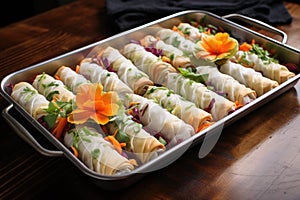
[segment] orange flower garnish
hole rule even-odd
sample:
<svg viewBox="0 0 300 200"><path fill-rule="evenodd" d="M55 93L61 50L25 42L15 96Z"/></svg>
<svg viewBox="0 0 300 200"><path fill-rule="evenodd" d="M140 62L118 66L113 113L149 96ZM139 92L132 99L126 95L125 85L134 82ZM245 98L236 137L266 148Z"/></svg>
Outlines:
<svg viewBox="0 0 300 200"><path fill-rule="evenodd" d="M88 84L83 84L78 87L78 91L76 97L76 102L77 108L71 112L68 118L68 122L76 124L80 124L84 123L89 119L93 119L97 123L103 125L109 122L111 116L114 116L118 112L119 106L117 103L119 99L117 93L113 92L103 92L103 86L98 83L92 84L94 83L86 83Z"/></svg>
<svg viewBox="0 0 300 200"><path fill-rule="evenodd" d="M200 51L197 53L197 57L201 57L205 59L208 59L212 61L228 58L236 53L238 49L238 42L234 38L230 37L228 33L222 33L220 32L214 35L205 35L199 43L198 43L203 50L204 51Z"/></svg>

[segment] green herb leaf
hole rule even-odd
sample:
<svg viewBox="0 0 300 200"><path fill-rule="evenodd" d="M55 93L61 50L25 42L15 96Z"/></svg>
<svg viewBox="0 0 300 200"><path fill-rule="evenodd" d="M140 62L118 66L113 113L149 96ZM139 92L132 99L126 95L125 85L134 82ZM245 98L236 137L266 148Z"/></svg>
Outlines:
<svg viewBox="0 0 300 200"><path fill-rule="evenodd" d="M250 50L250 52L255 54L266 64L270 64L272 62L279 63L277 62L279 61L274 58L270 57L270 53L266 50L265 50L260 46L258 44L254 44Z"/></svg>
<svg viewBox="0 0 300 200"><path fill-rule="evenodd" d="M167 144L166 140L165 140L161 137L159 137L158 139L160 143L162 143L165 147Z"/></svg>
<svg viewBox="0 0 300 200"><path fill-rule="evenodd" d="M181 73L181 75L194 81L200 83L205 84L207 82L208 78L208 74L197 74L188 69L184 68L178 68L180 73Z"/></svg>
<svg viewBox="0 0 300 200"><path fill-rule="evenodd" d="M99 157L100 153L100 149L96 148L98 149L94 149L91 153L91 154L93 158L93 159L97 159Z"/></svg>
<svg viewBox="0 0 300 200"><path fill-rule="evenodd" d="M131 140L130 139L127 134L123 131L119 130L117 134L116 135L116 139L121 143L127 143Z"/></svg>
<svg viewBox="0 0 300 200"><path fill-rule="evenodd" d="M57 117L58 117L58 114L52 113L50 114L49 114L44 117L44 121L46 122L48 127L49 127L49 129L53 128L54 124L55 125Z"/></svg>

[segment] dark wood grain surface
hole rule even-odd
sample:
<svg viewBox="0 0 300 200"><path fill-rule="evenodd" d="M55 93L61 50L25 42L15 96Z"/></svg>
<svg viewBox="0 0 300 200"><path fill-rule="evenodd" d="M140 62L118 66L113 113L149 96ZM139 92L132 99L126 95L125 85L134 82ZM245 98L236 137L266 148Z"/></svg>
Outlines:
<svg viewBox="0 0 300 200"><path fill-rule="evenodd" d="M51 157L43 156L17 136L1 116L0 128L0 199L59 199L63 198L74 199L142 199L195 199L300 199L300 106L300 82L296 86L263 106L224 129L215 147L206 157L199 159L198 154L201 145L197 145L190 149L177 161L162 169L148 174L136 183L125 189L113 192L104 190L95 185L88 177L79 170L65 157ZM80 0L10 25L0 29L0 79L15 71L51 58L116 34L117 30L113 28L106 14L104 1L90 0ZM288 45L300 49L300 5L291 3L285 3L293 18L293 22L289 25L278 26L278 28L286 32L288 36ZM1 110L8 106L8 102L0 96L0 106ZM34 129L28 129L35 133Z"/></svg>

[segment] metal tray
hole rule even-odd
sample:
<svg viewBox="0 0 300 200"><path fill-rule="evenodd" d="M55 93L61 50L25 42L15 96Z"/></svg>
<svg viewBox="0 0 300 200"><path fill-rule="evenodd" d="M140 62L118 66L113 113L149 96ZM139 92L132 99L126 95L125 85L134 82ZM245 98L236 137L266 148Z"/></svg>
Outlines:
<svg viewBox="0 0 300 200"><path fill-rule="evenodd" d="M146 174L164 167L173 162L183 154L192 146L202 142L201 150L199 152L199 157L203 157L207 155L217 141L224 127L236 121L294 86L300 77L299 74L259 97L257 99L218 121L208 128L200 132L165 152L156 158L140 166L130 173L125 175L107 176L99 174L91 170L82 162L77 158L59 141L33 118L17 103L10 96L10 89L6 86L22 81L27 81L36 74L44 72L50 74L54 74L61 65L74 66L86 57L110 45L120 49L132 39L140 39L147 34L155 34L159 28L171 28L181 22L188 22L192 20L198 20L206 15L206 22L211 24L220 26L229 31L236 39L255 39L257 43L276 52L280 57L280 62L285 63L289 63L300 64L300 51L285 44L287 37L285 33L264 23L238 14L234 14L221 17L209 12L198 10L190 10L177 13L133 29L129 30L92 44L29 67L23 69L7 75L1 82L1 94L11 105L2 111L2 115L17 134L39 152L44 155L51 156L65 156L80 170L90 178L95 184L104 189L113 190L124 188L129 186L141 178ZM49 149L40 144L37 138L33 137L31 133L22 125L16 117L11 114L13 109L23 117L57 149ZM282 37L282 41L275 40L236 23L229 19L236 19L236 18L254 26L265 29Z"/></svg>

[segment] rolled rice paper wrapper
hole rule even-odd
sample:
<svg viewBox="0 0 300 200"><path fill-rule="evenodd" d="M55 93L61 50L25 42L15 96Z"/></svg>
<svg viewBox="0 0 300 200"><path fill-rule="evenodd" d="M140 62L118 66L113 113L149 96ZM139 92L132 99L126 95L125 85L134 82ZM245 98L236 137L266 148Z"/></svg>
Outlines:
<svg viewBox="0 0 300 200"><path fill-rule="evenodd" d="M142 71L137 68L131 61L121 54L118 50L114 48L109 46L102 53L98 55L102 61L104 66L105 66L105 62L108 62L108 65L114 70L115 70L118 75L118 77L134 91L134 93L142 95L145 91L145 87L147 86L154 85L153 81L151 81L148 75Z"/></svg>
<svg viewBox="0 0 300 200"><path fill-rule="evenodd" d="M74 99L75 95L70 91L69 91L61 80L57 80L51 76L47 74L43 73L36 76L32 84L35 88L49 100L55 99L56 100L64 102L68 102Z"/></svg>
<svg viewBox="0 0 300 200"><path fill-rule="evenodd" d="M64 139L64 144L68 147L74 146L75 141L78 148L78 156L81 161L86 164L87 167L92 170L103 175L112 175L128 173L134 170L134 165L126 158L120 154L116 151L111 143L105 140L101 134L94 129L90 127L82 126L84 127L77 126L76 128L72 129L65 134Z"/></svg>
<svg viewBox="0 0 300 200"><path fill-rule="evenodd" d="M269 78L278 82L279 84L284 82L290 78L294 77L295 75L294 73L289 71L288 68L278 63L272 62L266 63L255 54L250 52L238 51L236 55L235 56L237 60L238 61L242 59L247 61L247 66L245 67L251 67L256 71L261 72L265 77Z"/></svg>
<svg viewBox="0 0 300 200"><path fill-rule="evenodd" d="M142 125L132 120L132 117L127 115L125 113L122 115L117 115L114 120L114 121L106 125L107 128L110 133L114 133L116 130L123 131L130 139L130 145L129 149L126 148L128 151L134 153L137 158L143 163L145 163L155 158L161 153L165 150L165 146L161 143L153 136L142 128Z"/></svg>
<svg viewBox="0 0 300 200"><path fill-rule="evenodd" d="M168 44L173 46L183 51L184 55L191 56L197 55L195 54L201 50L201 49L197 44L190 40L186 38L178 32L170 29L162 29L158 31L156 36L161 40Z"/></svg>
<svg viewBox="0 0 300 200"><path fill-rule="evenodd" d="M49 102L42 94L39 94L37 90L30 84L26 82L20 82L16 84L15 84L12 91L11 96L14 100L22 106L33 118L38 119L43 116L47 115L47 112L44 110L48 108Z"/></svg>
<svg viewBox="0 0 300 200"><path fill-rule="evenodd" d="M140 41L141 45L147 48L154 48L159 51L162 51L162 54L170 59L172 66L174 66L176 69L181 68L194 67L194 66L189 57L185 56L181 50L173 46L174 45L167 44L161 40L159 40L153 36L151 35L147 35L142 39Z"/></svg>
<svg viewBox="0 0 300 200"><path fill-rule="evenodd" d="M227 99L234 102L238 101L239 105L244 105L254 100L257 96L255 91L247 87L243 84L239 83L239 82L229 75L220 72L217 67L207 66L200 66L196 68L196 70L198 74L208 74L208 80L206 81L206 85L208 86L212 86L214 91L223 93Z"/></svg>
<svg viewBox="0 0 300 200"><path fill-rule="evenodd" d="M188 124L189 124L194 128L195 132L198 132L208 127L212 122L212 115L209 113L199 108L192 102L185 99L181 96L177 94L165 87L162 87L150 86L144 96L145 97L149 99L151 99L158 103L159 105L166 109L172 114L178 117Z"/></svg>
<svg viewBox="0 0 300 200"><path fill-rule="evenodd" d="M178 31L179 31L183 34L190 40L196 43L197 42L202 39L203 35L205 35L205 33L201 33L198 28L195 27L188 23L180 23L177 27Z"/></svg>
<svg viewBox="0 0 300 200"><path fill-rule="evenodd" d="M165 86L167 87L184 98L196 104L200 108L208 112L212 115L214 121L221 119L226 116L231 112L234 111L236 106L235 103L216 93L210 90L203 84L196 82L184 77L180 74L176 73L168 73L168 84Z"/></svg>
<svg viewBox="0 0 300 200"><path fill-rule="evenodd" d="M76 94L77 92L78 87L82 84L87 83L91 82L90 81L86 79L83 75L76 73L73 69L69 68L71 67L61 66L57 71L55 75L56 76L58 76L61 81L69 88L70 88L71 91Z"/></svg>
<svg viewBox="0 0 300 200"><path fill-rule="evenodd" d="M167 81L167 74L171 72L176 72L176 69L170 64L162 61L155 55L150 52L146 51L143 46L133 43L128 43L130 44L125 45L122 52L125 56L126 57L132 61L136 67L147 74L153 82L157 84L164 85Z"/></svg>
<svg viewBox="0 0 300 200"><path fill-rule="evenodd" d="M247 68L239 64L232 62L229 60L224 63L224 64L220 66L220 72L230 75L242 84L256 91L257 95L260 96L271 90L279 85L278 82L265 77L260 73L251 68Z"/></svg>
<svg viewBox="0 0 300 200"><path fill-rule="evenodd" d="M135 94L128 94L126 99L124 103L126 107L130 107L132 102L137 103L137 107L140 114L139 116L142 123L145 127L146 130L151 130L153 135L154 134L158 133L162 134L165 139L170 143L167 144L172 146L177 144L189 138L195 134L194 130L192 126L186 123L160 106L152 100L143 97Z"/></svg>
<svg viewBox="0 0 300 200"><path fill-rule="evenodd" d="M133 93L133 92L129 87L128 85L121 81L116 73L112 72L110 72L102 67L96 63L92 62L92 59L87 58L89 59L84 59L80 64L80 68L79 73L89 80L94 83L98 83L102 84L105 91L116 91L121 99L128 93Z"/></svg>

